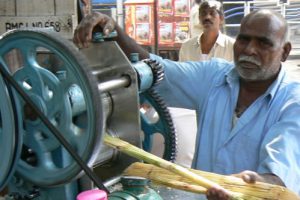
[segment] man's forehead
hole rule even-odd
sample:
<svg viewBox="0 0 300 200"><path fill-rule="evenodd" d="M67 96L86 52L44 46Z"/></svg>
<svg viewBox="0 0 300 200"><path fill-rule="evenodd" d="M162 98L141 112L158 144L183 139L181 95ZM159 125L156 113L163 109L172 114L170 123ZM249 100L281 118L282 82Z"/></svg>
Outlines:
<svg viewBox="0 0 300 200"><path fill-rule="evenodd" d="M244 25L245 26L241 26L239 33L239 35L242 35L250 37L268 37L266 36L270 35L270 33L266 31L265 32L263 27L250 26Z"/></svg>
<svg viewBox="0 0 300 200"><path fill-rule="evenodd" d="M278 33L274 33L266 31L262 31L261 29L254 29L250 27L244 28L246 29L241 28L239 34L238 32L238 37L247 38L252 40L263 41L268 41L272 43L276 43L276 40L277 42L279 38Z"/></svg>
<svg viewBox="0 0 300 200"><path fill-rule="evenodd" d="M281 23L277 20L272 20L272 18L266 17L262 18L251 18L247 20L242 23L240 29L240 33L265 37L270 37L280 34L278 35L283 34L283 28L282 23Z"/></svg>
<svg viewBox="0 0 300 200"><path fill-rule="evenodd" d="M247 37L245 38L250 38L258 40L270 40L271 42L272 38L271 35L263 34L256 32L257 33L249 32L244 32L240 31L238 34L238 36Z"/></svg>
<svg viewBox="0 0 300 200"><path fill-rule="evenodd" d="M268 10L262 10L259 12L254 12L254 14L251 14L251 13L247 16L245 18L242 22L241 24L241 28L244 28L257 29L260 31L264 31L273 32L282 31L283 28L284 30L285 25L284 21L277 15L276 15L272 12Z"/></svg>

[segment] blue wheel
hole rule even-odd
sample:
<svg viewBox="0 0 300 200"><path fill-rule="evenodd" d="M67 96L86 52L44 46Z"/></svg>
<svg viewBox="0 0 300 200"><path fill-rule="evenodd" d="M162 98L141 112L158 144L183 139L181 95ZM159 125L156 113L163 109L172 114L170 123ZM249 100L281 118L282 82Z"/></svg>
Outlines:
<svg viewBox="0 0 300 200"><path fill-rule="evenodd" d="M18 124L18 120L16 114L18 110L13 98L13 93L10 87L7 85L2 76L0 76L0 136L0 150L1 154L0 171L0 192L4 188L14 173L19 159L22 141L21 133L18 128L22 125ZM1 66L0 67L4 67L3 59L0 59Z"/></svg>
<svg viewBox="0 0 300 200"><path fill-rule="evenodd" d="M34 30L16 30L4 34L0 41L2 60L15 79L35 104L47 117L50 122L62 133L64 137L83 160L91 166L96 158L103 133L104 122L102 114L102 104L96 80L89 69L85 58L80 54L72 43L66 40L61 38L58 34ZM50 186L69 182L80 175L81 169L54 136L30 108L23 99L18 98L21 110L18 114L22 119L23 144L21 158L17 169L18 175L34 184L41 186ZM16 56L12 59L5 59L14 53Z"/></svg>

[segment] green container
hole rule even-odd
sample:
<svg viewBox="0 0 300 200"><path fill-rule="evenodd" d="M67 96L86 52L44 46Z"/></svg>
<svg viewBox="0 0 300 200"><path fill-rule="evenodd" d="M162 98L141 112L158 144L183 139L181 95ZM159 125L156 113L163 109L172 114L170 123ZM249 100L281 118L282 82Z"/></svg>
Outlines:
<svg viewBox="0 0 300 200"><path fill-rule="evenodd" d="M149 187L150 180L141 177L127 176L126 176L121 178L121 182L123 189L124 190L112 192L108 197L109 200L163 200L154 190Z"/></svg>

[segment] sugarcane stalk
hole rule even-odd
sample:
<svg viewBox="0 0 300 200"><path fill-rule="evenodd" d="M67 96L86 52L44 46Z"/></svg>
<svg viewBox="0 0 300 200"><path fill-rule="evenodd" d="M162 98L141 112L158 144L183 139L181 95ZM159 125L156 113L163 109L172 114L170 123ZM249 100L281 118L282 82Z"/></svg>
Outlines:
<svg viewBox="0 0 300 200"><path fill-rule="evenodd" d="M249 200L249 199L254 200L254 199L265 200L300 200L300 197L286 188L281 186L261 182L257 182L254 184L250 184L246 183L241 179L236 177L217 174L193 169L188 169L195 173L215 182L230 191L244 194L243 198ZM155 166L151 164L139 163L138 162L131 165L124 171L124 175L137 176L147 178L158 184L159 184L191 192L203 194L206 192L206 189L202 187L197 185L188 179L179 175L173 173L169 171Z"/></svg>
<svg viewBox="0 0 300 200"><path fill-rule="evenodd" d="M107 134L104 136L104 140L105 144L117 149L117 150L127 154L128 155L142 160L146 162L171 171L176 174L178 174L207 189L211 188L213 187L222 189L228 192L229 195L231 200L244 200L242 194L230 192L218 184L207 179L181 166L175 164L171 162L165 160L152 154L145 151L118 138L113 137Z"/></svg>

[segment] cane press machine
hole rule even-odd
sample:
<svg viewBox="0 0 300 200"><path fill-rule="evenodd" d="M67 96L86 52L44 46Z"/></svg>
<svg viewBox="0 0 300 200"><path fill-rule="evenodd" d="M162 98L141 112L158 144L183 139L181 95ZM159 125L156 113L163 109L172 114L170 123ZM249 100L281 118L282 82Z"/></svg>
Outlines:
<svg viewBox="0 0 300 200"><path fill-rule="evenodd" d="M112 41L99 42L95 42L88 48L79 50L70 42L53 33L42 30L15 30L3 34L0 39L0 66L1 70L0 83L0 151L1 155L0 170L0 191L6 190L5 199L27 200L31 199L46 200L67 200L76 199L76 195L82 191L97 187L107 188L118 181L123 170L136 160L120 153L102 144L102 136L107 133L123 139L146 150L151 151L154 134L160 133L164 139L163 157L169 160L174 160L176 151L176 137L170 116L162 100L152 87L162 79L163 73L161 66L154 61L149 60L139 61L135 58L129 61L116 43ZM155 122L144 115L147 110L142 112L143 105L152 105L159 117Z"/></svg>

